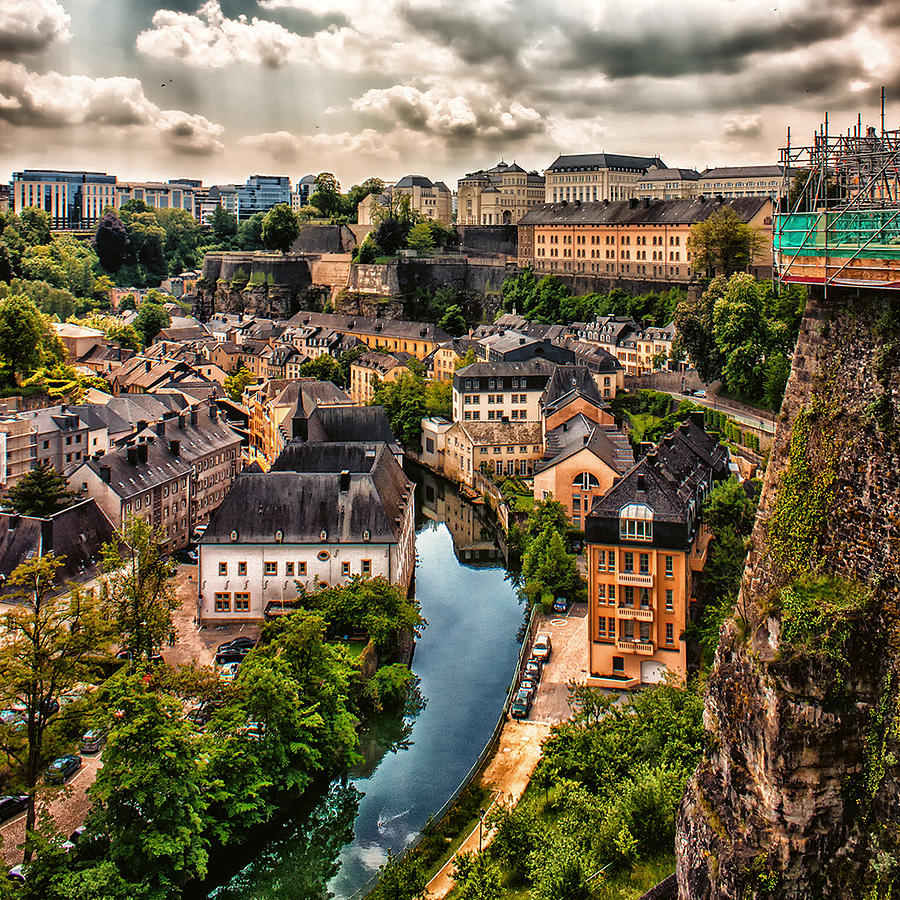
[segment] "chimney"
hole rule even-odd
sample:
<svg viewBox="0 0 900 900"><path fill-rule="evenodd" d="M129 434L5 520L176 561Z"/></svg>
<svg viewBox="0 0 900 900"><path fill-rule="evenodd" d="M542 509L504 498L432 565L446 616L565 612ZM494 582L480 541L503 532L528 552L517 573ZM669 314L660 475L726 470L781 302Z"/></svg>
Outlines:
<svg viewBox="0 0 900 900"><path fill-rule="evenodd" d="M178 415L178 426L179 430L185 430L186 420L185 416L183 413Z"/></svg>
<svg viewBox="0 0 900 900"><path fill-rule="evenodd" d="M525 338L521 338L520 336L519 341L519 345L524 345L526 342Z"/></svg>
<svg viewBox="0 0 900 900"><path fill-rule="evenodd" d="M127 459L128 463L132 466L136 466L138 463L138 446L129 446L126 451ZM102 466L101 469L102 472Z"/></svg>
<svg viewBox="0 0 900 900"><path fill-rule="evenodd" d="M172 439L169 443L169 449L173 456L178 457L180 456L180 445L181 441L177 439Z"/></svg>
<svg viewBox="0 0 900 900"><path fill-rule="evenodd" d="M145 360L144 367L146 373L150 373L152 364L150 360Z"/></svg>
<svg viewBox="0 0 900 900"><path fill-rule="evenodd" d="M190 411L190 419L192 426L196 426L198 421L197 416L197 412L196 407L192 407Z"/></svg>
<svg viewBox="0 0 900 900"><path fill-rule="evenodd" d="M41 519L41 555L49 553L53 550L53 524L52 519Z"/></svg>
<svg viewBox="0 0 900 900"><path fill-rule="evenodd" d="M634 209L638 207L639 202L636 198L632 198L628 200L629 204L629 209Z"/></svg>
<svg viewBox="0 0 900 900"><path fill-rule="evenodd" d="M350 485L350 472L347 470L342 470L340 474L340 492L345 493L349 491Z"/></svg>
<svg viewBox="0 0 900 900"><path fill-rule="evenodd" d="M13 531L17 528L20 521L20 514L10 514L8 521L8 530Z"/></svg>
<svg viewBox="0 0 900 900"><path fill-rule="evenodd" d="M165 423L162 419L161 421L157 422L155 428L157 436L164 437L165 435Z"/></svg>
<svg viewBox="0 0 900 900"><path fill-rule="evenodd" d="M653 450L654 446L653 442L641 442L639 449L640 456L644 456L648 454Z"/></svg>
<svg viewBox="0 0 900 900"><path fill-rule="evenodd" d="M211 405L209 409L209 416L211 421L217 421L219 412L217 406Z"/></svg>
<svg viewBox="0 0 900 900"><path fill-rule="evenodd" d="M111 481L111 467L108 465L99 465L99 476L103 482L109 484Z"/></svg>
<svg viewBox="0 0 900 900"><path fill-rule="evenodd" d="M589 434L585 434L584 436L583 434L583 445L587 445L589 441L590 437L590 435Z"/></svg>
<svg viewBox="0 0 900 900"><path fill-rule="evenodd" d="M136 424L137 431L142 431L147 428L148 424L147 420L138 420Z"/></svg>
<svg viewBox="0 0 900 900"><path fill-rule="evenodd" d="M138 454L139 458L142 463L146 463L148 459L148 443L143 443L138 446Z"/></svg>
<svg viewBox="0 0 900 900"><path fill-rule="evenodd" d="M650 202L651 204L650 198L644 198L643 201L643 207L646 209L650 207Z"/></svg>
<svg viewBox="0 0 900 900"><path fill-rule="evenodd" d="M637 475L637 483L636 487L637 491L643 492L645 489L645 476L643 472L639 472Z"/></svg>

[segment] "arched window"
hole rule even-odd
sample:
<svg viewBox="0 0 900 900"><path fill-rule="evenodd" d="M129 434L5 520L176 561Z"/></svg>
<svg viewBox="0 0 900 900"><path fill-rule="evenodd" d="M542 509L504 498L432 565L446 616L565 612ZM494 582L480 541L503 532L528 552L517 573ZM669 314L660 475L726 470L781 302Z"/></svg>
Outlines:
<svg viewBox="0 0 900 900"><path fill-rule="evenodd" d="M589 491L600 487L600 483L596 476L589 472L581 472L573 479L572 486L583 491Z"/></svg>
<svg viewBox="0 0 900 900"><path fill-rule="evenodd" d="M653 510L645 504L628 504L620 509L619 517L620 523L620 537L624 539L643 541L653 541Z"/></svg>

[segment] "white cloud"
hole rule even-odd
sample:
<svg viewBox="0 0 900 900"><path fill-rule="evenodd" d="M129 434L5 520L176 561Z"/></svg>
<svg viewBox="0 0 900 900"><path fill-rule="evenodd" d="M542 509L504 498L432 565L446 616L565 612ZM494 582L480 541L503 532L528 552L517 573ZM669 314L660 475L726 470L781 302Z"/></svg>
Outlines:
<svg viewBox="0 0 900 900"><path fill-rule="evenodd" d="M40 74L29 71L22 64L0 61L0 119L18 126L49 129L83 125L113 129L135 127L157 133L164 146L181 153L213 153L225 149L218 140L224 129L204 117L177 110L162 110L145 96L141 83L136 79L119 76L100 78L51 72Z"/></svg>
<svg viewBox="0 0 900 900"><path fill-rule="evenodd" d="M336 157L365 159L368 164L377 161L393 162L401 158L392 135L387 135L373 129L365 129L357 133L343 132L329 134L320 132L313 135L296 135L286 131L263 133L242 138L240 142L242 147L282 163L295 162L310 169L333 164Z"/></svg>
<svg viewBox="0 0 900 900"><path fill-rule="evenodd" d="M722 126L724 134L731 137L745 138L750 137L757 137L762 131L762 115L757 113L744 115L736 114L725 115L722 120Z"/></svg>
<svg viewBox="0 0 900 900"><path fill-rule="evenodd" d="M68 42L71 38L70 25L71 19L63 7L55 0L4 0L0 6L0 53L15 55L41 51L55 42Z"/></svg>

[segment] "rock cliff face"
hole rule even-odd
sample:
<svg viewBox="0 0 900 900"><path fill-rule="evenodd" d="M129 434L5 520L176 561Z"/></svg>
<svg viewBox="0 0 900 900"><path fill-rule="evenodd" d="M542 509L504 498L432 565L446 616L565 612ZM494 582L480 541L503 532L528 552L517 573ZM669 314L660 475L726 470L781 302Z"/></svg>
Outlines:
<svg viewBox="0 0 900 900"><path fill-rule="evenodd" d="M900 307L889 293L819 290L809 297L735 614L725 626L707 689L705 717L710 743L681 803L676 834L677 872L680 900L714 898L880 898L900 895L900 792L898 590L900 574L900 418L899 407Z"/></svg>

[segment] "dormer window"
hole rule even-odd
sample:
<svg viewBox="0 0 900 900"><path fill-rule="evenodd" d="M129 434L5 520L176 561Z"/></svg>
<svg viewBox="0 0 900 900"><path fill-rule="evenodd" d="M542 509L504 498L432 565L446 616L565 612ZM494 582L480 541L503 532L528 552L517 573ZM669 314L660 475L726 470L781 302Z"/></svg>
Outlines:
<svg viewBox="0 0 900 900"><path fill-rule="evenodd" d="M620 538L628 540L645 541L653 541L653 510L645 504L629 504L621 509L619 514L620 530Z"/></svg>

